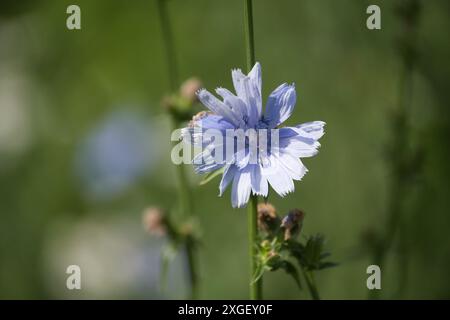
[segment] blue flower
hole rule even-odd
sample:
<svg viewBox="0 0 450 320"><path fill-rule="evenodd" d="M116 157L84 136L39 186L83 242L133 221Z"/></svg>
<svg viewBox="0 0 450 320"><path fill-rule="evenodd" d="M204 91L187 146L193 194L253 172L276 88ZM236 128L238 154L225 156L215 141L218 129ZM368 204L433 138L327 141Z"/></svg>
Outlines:
<svg viewBox="0 0 450 320"><path fill-rule="evenodd" d="M83 189L88 197L98 200L105 200L117 196L132 186L142 177L146 176L155 165L156 156L153 150L157 144L152 126L141 114L125 110L114 111L102 119L80 144L77 151L75 161L75 170L81 181Z"/></svg>
<svg viewBox="0 0 450 320"><path fill-rule="evenodd" d="M295 86L284 83L274 90L268 98L264 114L262 108L261 83L261 65L257 62L249 74L245 75L238 69L231 72L236 95L224 88L217 88L216 93L224 99L221 101L205 89L201 89L197 95L202 104L212 112L202 112L194 117L188 128L184 128L182 132L183 139L201 147L202 151L194 158L193 162L196 173L206 173L217 170L222 169L223 173L219 188L221 196L230 183L232 183L232 207L241 207L246 205L251 193L264 197L268 195L269 184L281 197L295 190L293 180L301 180L307 171L300 158L315 156L320 146L319 139L323 136L325 123L321 121L310 122L291 127L279 128L279 125L289 118L295 108L296 96ZM212 129L219 132L224 137L228 137L229 131L237 131L254 132L246 135L245 143L239 147L234 139L235 144L232 149L232 157L227 157L225 161L217 161L217 150L228 150L221 139L213 139L205 133ZM256 150L249 147L252 140L258 141ZM268 135L263 139L258 135L263 132ZM271 141L276 136L276 143ZM262 139L267 143L262 144Z"/></svg>

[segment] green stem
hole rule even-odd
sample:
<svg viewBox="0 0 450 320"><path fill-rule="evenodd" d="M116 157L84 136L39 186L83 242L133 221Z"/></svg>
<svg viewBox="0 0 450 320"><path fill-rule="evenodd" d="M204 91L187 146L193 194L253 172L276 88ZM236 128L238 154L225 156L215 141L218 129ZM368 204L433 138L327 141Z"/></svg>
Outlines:
<svg viewBox="0 0 450 320"><path fill-rule="evenodd" d="M188 266L188 270L190 286L190 299L198 299L198 279L196 257L196 249L195 242L188 236L186 243L186 251ZM188 216L193 216L192 207L192 203L190 200L190 190L189 186L187 182L186 176L183 165L178 165L177 169L179 177L179 190L180 208L181 212Z"/></svg>
<svg viewBox="0 0 450 320"><path fill-rule="evenodd" d="M168 13L167 8L167 4L168 0L157 0L158 9L160 20L162 33L166 57L169 76L170 87L171 91L176 91L178 84L178 71L175 52L172 30Z"/></svg>
<svg viewBox="0 0 450 320"><path fill-rule="evenodd" d="M385 228L386 232L373 252L373 263L379 266L385 273L385 264L386 258L393 246L397 243L403 247L401 251L403 256L398 259L402 269L402 277L399 283L399 292L402 292L406 283L407 269L407 264L402 263L407 257L406 250L408 249L404 242L405 233L404 220L407 217L403 205L410 191L410 186L406 180L409 174L410 160L410 154L407 147L410 139L410 133L409 116L413 93L413 71L415 62L414 53L412 57L407 56L401 53L402 63L402 69L399 82L399 90L398 111L397 118L393 125L392 130L393 141L391 149L396 151L395 160L391 161L391 170L392 178L390 182L390 197L387 214L388 215ZM402 35L408 48L414 52L415 48L417 23L417 16L416 19L407 19L402 21L405 29ZM381 294L380 290L371 290L369 293L369 299L376 299L380 298ZM414 6L413 0L408 4Z"/></svg>
<svg viewBox="0 0 450 320"><path fill-rule="evenodd" d="M166 57L170 88L171 92L175 92L178 87L178 69L176 59L173 37L167 6L168 0L158 0L157 2ZM182 165L176 166L177 174L179 207L180 213L190 218L193 214L193 206L190 188L184 166ZM188 263L189 280L190 280L191 288L190 299L196 299L198 292L198 279L195 258L195 245L189 238L186 242L186 252ZM172 117L173 130L178 129L181 125L178 119Z"/></svg>
<svg viewBox="0 0 450 320"><path fill-rule="evenodd" d="M245 20L245 27L244 25L245 31L246 50L247 64L247 70L249 73L255 63L255 57L254 40L253 23L253 19L252 0L244 0L245 4L244 10Z"/></svg>
<svg viewBox="0 0 450 320"><path fill-rule="evenodd" d="M250 277L250 300L258 300L262 299L262 277L256 281L253 281L253 278L256 273L257 264L256 260L257 254L258 226L257 225L257 206L258 200L256 195L252 195L248 207L248 223L249 243ZM246 50L247 64L247 70L249 73L255 63L254 37L253 28L253 19L252 0L244 0L245 3L244 8L244 22Z"/></svg>
<svg viewBox="0 0 450 320"><path fill-rule="evenodd" d="M253 281L254 276L256 275L257 270L257 261L256 263L257 249L258 230L257 221L257 205L258 201L256 195L251 195L250 202L248 205L248 222L249 248L250 280L250 300L262 300L262 277L256 281Z"/></svg>
<svg viewBox="0 0 450 320"><path fill-rule="evenodd" d="M178 189L179 211L182 215L189 218L193 216L193 210L192 195L189 183L187 177L184 164L176 165L176 171L178 183L177 182ZM177 129L182 125L174 116L172 120L173 124L173 130Z"/></svg>
<svg viewBox="0 0 450 320"><path fill-rule="evenodd" d="M320 300L320 296L316 285L315 282L314 275L312 271L307 271L303 270L303 272L307 285L308 289L313 300Z"/></svg>
<svg viewBox="0 0 450 320"><path fill-rule="evenodd" d="M186 246L186 251L189 269L190 286L191 290L190 295L190 299L197 299L198 297L198 278L196 265L195 252L195 243L191 240L193 239L187 239Z"/></svg>

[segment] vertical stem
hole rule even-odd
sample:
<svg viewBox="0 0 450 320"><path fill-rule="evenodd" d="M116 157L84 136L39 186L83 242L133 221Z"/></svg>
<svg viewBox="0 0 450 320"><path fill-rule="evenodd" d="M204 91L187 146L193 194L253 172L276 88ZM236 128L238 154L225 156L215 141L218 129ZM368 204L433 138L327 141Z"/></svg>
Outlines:
<svg viewBox="0 0 450 320"><path fill-rule="evenodd" d="M245 34L246 48L247 66L247 70L249 73L255 62L254 38L253 27L253 19L252 4L252 0L244 0L245 2L244 15L245 13Z"/></svg>
<svg viewBox="0 0 450 320"><path fill-rule="evenodd" d="M392 133L393 138L392 145L392 150L396 151L395 160L391 161L391 172L392 176L390 190L390 198L388 206L388 215L385 235L373 252L373 262L377 265L385 272L384 266L387 255L396 242L401 246L403 246L399 262L402 269L401 278L399 282L399 293L401 293L406 283L407 269L407 263L403 263L408 256L405 252L407 249L405 242L405 231L403 226L406 215L403 205L410 191L410 185L406 179L410 173L411 168L410 152L407 147L410 139L410 133L409 116L413 92L413 75L415 60L417 22L420 11L420 5L418 0L411 0L403 5L407 7L402 8L401 21L404 30L401 35L402 48L400 54L402 65L402 69L399 81L399 91L397 118L393 126ZM374 299L380 298L380 290L371 290L369 293L369 298Z"/></svg>
<svg viewBox="0 0 450 320"><path fill-rule="evenodd" d="M186 244L186 251L189 269L189 274L191 291L190 294L190 299L197 299L198 297L198 278L196 265L195 252L195 244L190 237L189 239L188 237Z"/></svg>
<svg viewBox="0 0 450 320"><path fill-rule="evenodd" d="M257 204L258 200L256 195L252 195L248 207L248 223L250 267L250 299L254 300L258 300L262 299L262 277L257 281L253 281L253 278L256 273L257 264L256 263L258 231L257 220ZM244 9L244 24L246 48L247 66L247 70L249 73L255 63L253 23L252 0L244 0L245 4Z"/></svg>
<svg viewBox="0 0 450 320"><path fill-rule="evenodd" d="M157 1L163 39L169 77L170 91L175 92L178 87L178 66L176 60L175 49L172 30L169 16L167 8L167 2L170 0L159 0ZM179 189L180 212L188 216L192 215L193 206L191 202L191 197L190 190L184 167L183 165L177 166L177 174ZM174 130L179 128L181 124L178 119L172 116L172 125Z"/></svg>
<svg viewBox="0 0 450 320"><path fill-rule="evenodd" d="M158 0L157 2L165 51L168 71L170 88L171 92L176 92L178 85L178 69L176 59L172 30L167 8L167 0ZM176 166L178 183L178 196L180 213L189 217L193 214L193 205L191 199L191 194L189 185L185 171L185 167L181 165ZM194 300L197 296L198 290L198 280L195 259L195 247L193 241L188 238L185 245L188 265L188 270L191 289L190 298ZM172 124L174 130L179 128L181 124L178 119L172 116Z"/></svg>
<svg viewBox="0 0 450 320"><path fill-rule="evenodd" d="M417 58L417 38L422 4L420 0L414 0L409 3L411 12L409 18L403 20L405 37L407 37L407 41L410 52L410 57L403 56L403 66L404 70L403 77L403 82L400 89L401 99L399 103L401 109L404 113L406 119L409 114L412 106L414 90L413 85L413 79L415 66ZM398 284L398 288L396 296L397 299L402 296L407 284L409 255L408 234L407 222L408 216L404 214L399 218L400 222L398 228L398 244L399 248L398 267L400 275ZM408 121L405 122L405 146L409 139L411 128ZM403 178L403 186L405 197L411 190L411 186ZM411 154L405 156L405 160L408 160L408 167L412 167L410 158ZM414 170L415 174L422 169L419 167L409 170ZM420 149L420 144L414 152L418 153Z"/></svg>
<svg viewBox="0 0 450 320"><path fill-rule="evenodd" d="M303 270L303 272L307 285L308 289L313 300L320 300L320 296L316 285L315 282L314 275L312 271L307 271Z"/></svg>
<svg viewBox="0 0 450 320"><path fill-rule="evenodd" d="M191 200L192 196L185 169L184 164L176 165L178 184L178 193L179 207L180 213L187 217L193 216L193 204ZM180 128L180 123L174 119L173 122L174 129Z"/></svg>
<svg viewBox="0 0 450 320"><path fill-rule="evenodd" d="M249 244L249 248L250 280L250 300L258 300L262 299L262 277L257 281L253 281L253 277L255 276L257 267L256 263L257 247L257 234L258 230L257 221L257 204L258 200L256 195L251 195L250 202L248 205L248 232L249 238L248 240Z"/></svg>
<svg viewBox="0 0 450 320"><path fill-rule="evenodd" d="M178 70L176 61L173 37L169 16L167 10L167 0L157 0L158 9L160 20L162 33L166 57L169 76L169 80L170 86L171 91L176 91L178 84Z"/></svg>

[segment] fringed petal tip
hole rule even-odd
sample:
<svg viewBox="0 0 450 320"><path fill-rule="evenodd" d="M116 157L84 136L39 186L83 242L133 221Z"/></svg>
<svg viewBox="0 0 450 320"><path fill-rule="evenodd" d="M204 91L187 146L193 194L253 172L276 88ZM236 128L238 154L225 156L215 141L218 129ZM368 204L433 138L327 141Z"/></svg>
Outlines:
<svg viewBox="0 0 450 320"><path fill-rule="evenodd" d="M202 92L207 91L205 88L199 88L199 89L195 91L195 94L198 98L199 96Z"/></svg>

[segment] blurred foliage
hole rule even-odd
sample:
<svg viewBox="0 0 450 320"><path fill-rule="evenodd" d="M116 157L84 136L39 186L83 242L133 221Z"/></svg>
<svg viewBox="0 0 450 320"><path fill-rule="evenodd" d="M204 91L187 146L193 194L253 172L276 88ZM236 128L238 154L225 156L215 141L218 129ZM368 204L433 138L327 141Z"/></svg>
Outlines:
<svg viewBox="0 0 450 320"><path fill-rule="evenodd" d="M105 273L117 271L110 264L120 260L122 267L136 263L135 255L123 256L132 246L117 249L117 241L100 246L95 232L82 233L92 250L103 250L97 255L85 256L75 240L64 252L51 250L64 236L77 235L77 229L94 219L99 230L118 217L135 222L132 227L120 231L134 235L146 232L139 224L142 211L151 204L170 209L175 206L175 171L170 159L170 124L166 112L160 105L161 98L170 93L155 1L76 1L82 12L82 30L70 32L65 26L67 6L74 1L0 1L0 298L79 298L79 293L65 290L65 268L49 268L53 261L65 257L74 265L79 256L99 262ZM382 11L382 30L371 31L366 28L366 8L372 1L348 0L282 0L278 1L254 1L256 56L263 66L263 98L281 82L295 82L299 97L296 110L289 120L291 124L315 120L327 121L327 131L318 157L304 161L310 171L292 194L283 199L271 195L270 200L282 213L299 206L309 213L303 229L307 235L319 231L328 237L327 247L341 266L319 272L316 281L323 298L363 298L367 297L366 270L371 258L361 248L363 230L369 235L385 225L390 176L389 164L396 150L386 159L383 152L391 139L391 119L398 101L401 61L397 48L400 24L394 9L395 1L376 0ZM417 38L417 57L411 108L411 143L423 145L422 183L411 191L404 206L409 214L400 221L407 236L408 263L398 268L402 247L394 248L387 258L382 287L386 297L415 298L450 298L448 270L450 266L450 214L450 173L448 139L450 135L449 99L450 49L448 38L450 3L445 0L430 0L423 3ZM230 69L245 66L242 1L172 0L169 4L181 80L196 76L210 89L220 86L231 88ZM216 179L204 186L197 187L192 194L203 232L199 258L201 278L200 295L204 298L247 298L246 210L231 210L229 192L219 199ZM145 174L134 177L124 189L108 197L89 196L85 182L77 173L76 160L83 144L103 121L118 110L137 114L149 124L154 154ZM295 282L280 273L268 273L264 280L266 298L288 299L307 298L307 292L297 290ZM136 290L125 283L114 297L163 297L157 286ZM406 286L401 296L395 296L399 277L406 274ZM202 180L189 169L192 186ZM120 255L104 262L101 252ZM146 236L149 252L156 239Z"/></svg>

